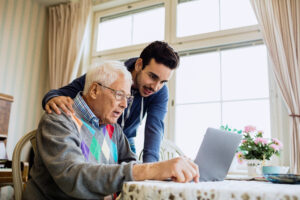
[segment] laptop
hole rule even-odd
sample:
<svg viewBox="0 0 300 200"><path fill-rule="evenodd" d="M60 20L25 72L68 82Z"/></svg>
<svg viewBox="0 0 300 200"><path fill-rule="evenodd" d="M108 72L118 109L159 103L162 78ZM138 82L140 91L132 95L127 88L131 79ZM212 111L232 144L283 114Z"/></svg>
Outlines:
<svg viewBox="0 0 300 200"><path fill-rule="evenodd" d="M212 128L208 128L206 132L201 145L199 149L198 153L194 162L198 165L199 169L200 177L199 181L223 181L226 176L228 172L233 159L237 148L241 141L243 135Z"/></svg>

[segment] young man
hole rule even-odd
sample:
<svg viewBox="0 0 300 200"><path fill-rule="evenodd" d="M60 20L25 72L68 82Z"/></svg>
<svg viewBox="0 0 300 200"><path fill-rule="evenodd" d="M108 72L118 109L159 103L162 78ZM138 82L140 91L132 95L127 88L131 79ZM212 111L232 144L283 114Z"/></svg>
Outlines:
<svg viewBox="0 0 300 200"><path fill-rule="evenodd" d="M134 97L133 103L128 105L122 116L118 119L118 123L122 128L130 144L132 151L135 152L135 148L134 139L136 135L137 129L145 114L147 114L143 154L143 162L153 162L159 160L159 154L160 144L163 137L164 129L164 118L167 112L168 94L168 89L165 84L170 78L174 69L176 69L179 63L179 56L166 42L156 41L146 47L142 52L139 58L131 58L125 62L127 69L131 72L133 80L133 85L131 88L131 93ZM51 109L60 114L59 107L65 112L72 112L72 98L74 98L78 92L83 90L85 83L85 74L75 80L70 84L57 90L52 90L43 98L43 106L48 113L51 113Z"/></svg>
<svg viewBox="0 0 300 200"><path fill-rule="evenodd" d="M136 161L136 156L130 149L129 144L120 127L116 122L126 107L128 102L132 99L130 92L132 81L131 75L122 63L118 62L107 62L89 71L86 76L86 83L83 93L79 92L75 97L73 107L74 113L69 115L64 113L60 114L44 114L39 124L36 136L36 151L34 163L30 173L32 177L26 185L26 188L23 194L23 199L33 200L54 199L102 199L108 195L121 191L124 181L130 181L134 180L138 181L150 179L159 180L171 179L178 182L188 182L192 180L198 183L199 175L198 166L188 159L181 157L162 162L141 164Z"/></svg>

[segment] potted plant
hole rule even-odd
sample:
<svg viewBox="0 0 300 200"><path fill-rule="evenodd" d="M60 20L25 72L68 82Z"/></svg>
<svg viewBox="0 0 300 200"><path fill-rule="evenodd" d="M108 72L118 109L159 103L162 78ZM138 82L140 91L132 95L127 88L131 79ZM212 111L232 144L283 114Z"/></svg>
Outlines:
<svg viewBox="0 0 300 200"><path fill-rule="evenodd" d="M274 155L279 156L281 150L283 146L281 142L275 138L269 139L263 137L263 131L255 129L257 128L250 125L245 127L243 131L234 129L232 130L226 126L221 127L221 129L235 132L240 134L243 133L243 138L240 145L237 150L236 156L239 163L241 163L246 160L248 168L248 176L257 176L261 175L261 166L264 164L265 160L269 160Z"/></svg>

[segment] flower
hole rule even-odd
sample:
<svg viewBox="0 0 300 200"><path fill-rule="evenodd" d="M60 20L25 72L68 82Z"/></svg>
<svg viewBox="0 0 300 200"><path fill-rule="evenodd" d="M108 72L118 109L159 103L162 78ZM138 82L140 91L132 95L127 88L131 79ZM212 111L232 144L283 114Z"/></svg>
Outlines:
<svg viewBox="0 0 300 200"><path fill-rule="evenodd" d="M265 138L263 138L263 131L261 130L257 130L255 126L249 125L245 127L243 131L241 129L239 132L237 129L233 129L229 128L226 124L226 126L221 126L221 129L234 132L241 134L243 132L243 138L239 147L238 148L236 155L238 162L241 163L243 162L243 159L250 160L250 159L265 160L269 160L274 154L278 156L280 155L280 152L283 147L283 144L276 138L269 139Z"/></svg>
<svg viewBox="0 0 300 200"><path fill-rule="evenodd" d="M241 164L243 163L243 154L241 152L237 152L236 155L238 163Z"/></svg>
<svg viewBox="0 0 300 200"><path fill-rule="evenodd" d="M256 145L260 143L263 145L266 145L268 142L268 140L264 138L258 137L256 138L255 138L254 142Z"/></svg>
<svg viewBox="0 0 300 200"><path fill-rule="evenodd" d="M243 139L241 142L240 147L239 145L237 156L238 156L238 160L245 159L250 160L248 159L268 160L272 157L271 156L275 154L275 155L279 156L280 150L281 150L283 146L281 142L278 139L274 138L271 139L263 138L263 131L261 130L257 130L256 127L250 125L245 127L243 133Z"/></svg>
<svg viewBox="0 0 300 200"><path fill-rule="evenodd" d="M245 126L244 131L246 133L254 132L256 129L256 127L249 125L247 126Z"/></svg>
<svg viewBox="0 0 300 200"><path fill-rule="evenodd" d="M258 130L257 132L262 135L263 133L263 131L262 130Z"/></svg>
<svg viewBox="0 0 300 200"><path fill-rule="evenodd" d="M272 138L273 143L277 145L281 148L283 147L283 144L276 138Z"/></svg>
<svg viewBox="0 0 300 200"><path fill-rule="evenodd" d="M271 144L270 147L276 151L279 151L280 149L280 147L279 146L275 144Z"/></svg>

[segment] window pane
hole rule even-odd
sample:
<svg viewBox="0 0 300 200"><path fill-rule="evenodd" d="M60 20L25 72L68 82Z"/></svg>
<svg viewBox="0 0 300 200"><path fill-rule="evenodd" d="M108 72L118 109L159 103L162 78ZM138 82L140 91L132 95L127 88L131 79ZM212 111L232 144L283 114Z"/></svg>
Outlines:
<svg viewBox="0 0 300 200"><path fill-rule="evenodd" d="M193 157L197 152L198 148L206 129L210 127L218 128L222 125L228 125L233 128L242 129L247 125L253 125L265 132L265 137L270 137L270 114L267 58L266 50L264 45L255 45L246 47L224 50L213 52L181 57L180 67L176 70L175 136L177 145L188 155Z"/></svg>
<svg viewBox="0 0 300 200"><path fill-rule="evenodd" d="M133 17L133 44L137 44L141 43L150 42L156 40L163 40L164 38L164 33L165 19L164 21L165 15L165 9L163 8L159 8L151 10L136 14Z"/></svg>
<svg viewBox="0 0 300 200"><path fill-rule="evenodd" d="M98 32L97 51L99 51L109 49L126 46L130 44L131 40L131 25L132 27L131 21L131 17L129 16L124 16L126 17L121 17L99 23L98 28Z"/></svg>
<svg viewBox="0 0 300 200"><path fill-rule="evenodd" d="M246 26L253 25L258 23L256 19L255 15L250 3L250 0L220 0L220 14L221 26L221 30L240 27Z"/></svg>
<svg viewBox="0 0 300 200"><path fill-rule="evenodd" d="M270 137L270 111L269 100L258 100L256 101L249 101L233 102L229 102L223 103L223 123L224 125L228 124L230 127L239 129L243 129L245 127L243 126L251 125L255 126L259 130L263 130L265 134L264 133L264 137Z"/></svg>
<svg viewBox="0 0 300 200"><path fill-rule="evenodd" d="M222 79L222 86L223 100L241 99L258 98L268 98L269 96L268 74L267 59L267 54L266 49L264 45L258 45L260 46L255 46L230 50L225 50L221 52Z"/></svg>
<svg viewBox="0 0 300 200"><path fill-rule="evenodd" d="M136 155L139 156L142 151L144 147L144 137L145 127L147 116L147 114L146 114L143 119L138 128L137 131L136 137L134 138L136 150Z"/></svg>
<svg viewBox="0 0 300 200"><path fill-rule="evenodd" d="M184 103L188 103L208 101L213 101L220 100L220 57L218 52L211 52L213 53L208 53L181 57L180 65L176 72L176 103L179 104Z"/></svg>
<svg viewBox="0 0 300 200"><path fill-rule="evenodd" d="M195 158L199 147L201 143L207 127L213 127L218 128L220 123L220 115L221 117L220 108L220 104L216 103L210 104L202 104L184 105L176 106L176 112L175 131L176 137L175 141L177 145L181 148L184 153L193 159Z"/></svg>
<svg viewBox="0 0 300 200"><path fill-rule="evenodd" d="M258 24L253 10L250 4L249 0L178 0L177 11L177 37L182 37L192 35L212 32L234 28L242 27L251 25Z"/></svg>
<svg viewBox="0 0 300 200"><path fill-rule="evenodd" d="M136 11L132 11L132 13L119 14L123 16L110 16L102 18L98 26L98 32L97 51L99 51L116 48L137 44L144 43L156 40L164 40L165 13L165 9L159 5L154 8L146 8Z"/></svg>
<svg viewBox="0 0 300 200"><path fill-rule="evenodd" d="M191 1L179 3L177 7L177 36L180 37L197 34L211 32L219 30L219 5L218 0L199 0L197 1Z"/></svg>

